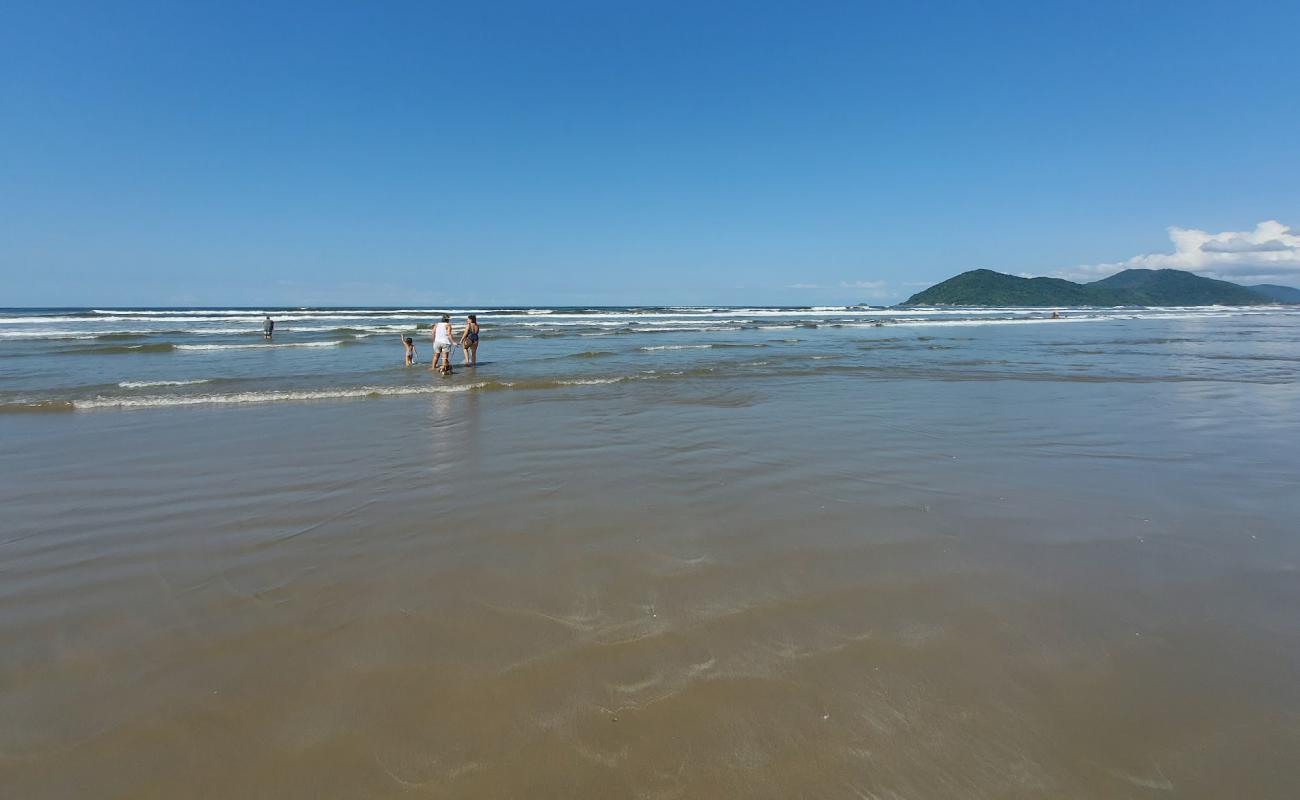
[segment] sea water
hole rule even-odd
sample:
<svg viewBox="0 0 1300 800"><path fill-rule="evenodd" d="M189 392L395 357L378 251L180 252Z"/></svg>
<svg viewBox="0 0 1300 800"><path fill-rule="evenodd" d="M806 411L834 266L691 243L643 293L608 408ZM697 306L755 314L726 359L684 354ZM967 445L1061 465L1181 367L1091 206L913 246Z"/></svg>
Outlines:
<svg viewBox="0 0 1300 800"><path fill-rule="evenodd" d="M858 307L756 308L524 308L448 309L460 331L467 313L477 313L482 329L479 365L447 380L420 369L403 369L400 336L414 337L421 366L427 367L432 354L430 328L440 309L19 309L0 312L0 412L297 401L508 389L542 390L630 381L794 379L813 371L854 380L915 376L951 379L1292 381L1296 374L1298 309L1285 307L1113 309L1064 310L1057 320L1041 309L879 308ZM267 313L277 320L274 339L262 339L261 322ZM459 367L464 355L457 351L452 364Z"/></svg>
<svg viewBox="0 0 1300 800"><path fill-rule="evenodd" d="M1061 321L1038 309L476 309L483 326L480 366L445 378L428 371L428 325L442 309L11 310L0 328L0 614L0 797L249 797L1077 797L1294 797L1300 794L1300 536L1300 315L1276 308L1063 310ZM421 367L403 369L400 333L417 336ZM270 345L260 337L264 310L279 323Z"/></svg>

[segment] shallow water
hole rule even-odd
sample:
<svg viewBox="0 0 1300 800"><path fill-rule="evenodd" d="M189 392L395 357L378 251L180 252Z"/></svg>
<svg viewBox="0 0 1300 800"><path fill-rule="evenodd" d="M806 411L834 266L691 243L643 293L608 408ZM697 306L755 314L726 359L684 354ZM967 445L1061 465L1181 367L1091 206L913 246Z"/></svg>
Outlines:
<svg viewBox="0 0 1300 800"><path fill-rule="evenodd" d="M1060 324L1014 321L1032 312L1004 311L999 323L902 325L613 334L594 347L576 336L494 339L485 319L484 371L445 379L399 367L357 366L369 346L227 351L208 363L182 352L5 359L5 390L23 402L408 386L422 394L308 401L171 404L0 416L0 503L0 796L531 797L1294 797L1300 787L1300 544L1297 540L1300 317L1254 309L1243 313L1159 312ZM118 382L209 379L251 384L117 387ZM400 362L400 347L374 343L373 355Z"/></svg>

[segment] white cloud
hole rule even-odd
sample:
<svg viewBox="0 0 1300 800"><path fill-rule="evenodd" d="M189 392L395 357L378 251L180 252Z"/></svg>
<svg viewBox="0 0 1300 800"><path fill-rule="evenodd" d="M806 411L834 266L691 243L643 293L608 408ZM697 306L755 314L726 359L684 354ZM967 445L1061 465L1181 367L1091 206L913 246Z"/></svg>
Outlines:
<svg viewBox="0 0 1300 800"><path fill-rule="evenodd" d="M818 284L808 283L798 283L787 286L786 288L802 290L819 290L827 288L827 287Z"/></svg>
<svg viewBox="0 0 1300 800"><path fill-rule="evenodd" d="M1187 270L1204 276L1246 284L1269 283L1300 284L1300 233L1274 220L1258 223L1253 231L1210 233L1201 230L1173 227L1167 229L1175 252L1139 255L1122 262L1081 266L1056 272L1054 276L1079 281L1092 281L1129 268L1163 269L1167 268Z"/></svg>

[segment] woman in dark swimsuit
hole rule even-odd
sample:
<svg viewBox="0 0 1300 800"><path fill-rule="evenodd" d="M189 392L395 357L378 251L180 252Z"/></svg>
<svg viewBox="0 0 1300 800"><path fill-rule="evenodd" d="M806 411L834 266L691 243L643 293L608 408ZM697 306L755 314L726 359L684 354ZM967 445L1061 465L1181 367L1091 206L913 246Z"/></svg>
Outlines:
<svg viewBox="0 0 1300 800"><path fill-rule="evenodd" d="M477 366L477 352L480 328L475 314L469 314L467 318L466 328L460 341L464 354L464 363L470 366Z"/></svg>

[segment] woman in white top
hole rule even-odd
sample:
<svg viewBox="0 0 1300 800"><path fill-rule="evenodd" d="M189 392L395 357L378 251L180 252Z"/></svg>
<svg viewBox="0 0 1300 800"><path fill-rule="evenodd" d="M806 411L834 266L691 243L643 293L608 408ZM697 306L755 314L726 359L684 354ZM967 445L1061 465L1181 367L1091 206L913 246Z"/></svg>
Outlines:
<svg viewBox="0 0 1300 800"><path fill-rule="evenodd" d="M451 374L450 356L454 346L454 338L449 314L443 314L440 322L436 323L433 329L433 348L435 355L432 366L435 370L439 369L439 360L442 364L441 371L443 375Z"/></svg>

